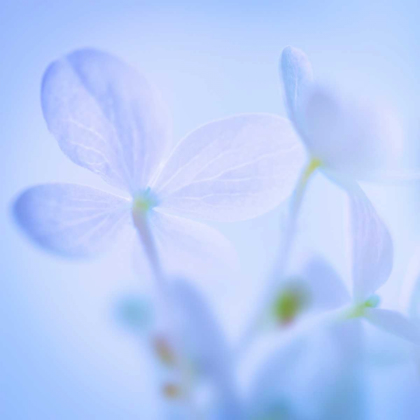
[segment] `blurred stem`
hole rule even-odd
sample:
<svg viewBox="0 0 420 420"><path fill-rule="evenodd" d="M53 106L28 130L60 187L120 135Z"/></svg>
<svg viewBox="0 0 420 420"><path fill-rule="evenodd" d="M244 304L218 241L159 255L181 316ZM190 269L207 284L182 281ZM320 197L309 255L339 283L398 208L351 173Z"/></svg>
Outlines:
<svg viewBox="0 0 420 420"><path fill-rule="evenodd" d="M283 239L280 246L279 258L276 264L276 270L271 287L267 288L267 293L263 298L263 302L257 309L257 314L252 318L250 326L240 340L237 350L237 354L240 355L246 350L256 334L265 323L267 307L270 305L273 298L273 290L277 289L279 279L283 278L286 272L289 259L293 247L295 236L297 223L303 200L309 181L314 173L322 164L320 160L312 157L303 170L297 183L293 194L291 198L287 224L284 233Z"/></svg>
<svg viewBox="0 0 420 420"><path fill-rule="evenodd" d="M276 277L277 279L283 277L286 271L291 252L293 248L295 237L297 223L301 209L304 196L306 192L309 181L314 173L321 165L321 160L314 158L312 158L303 170L291 199L290 204L287 224L286 225L282 242L280 247L279 258L277 268Z"/></svg>
<svg viewBox="0 0 420 420"><path fill-rule="evenodd" d="M150 230L147 218L147 212L139 211L141 212L133 211L133 219L139 235L140 240L143 246L154 277L157 290L157 294L159 310L163 312L163 318L165 323L164 327L171 343L174 347L175 352L178 358L179 365L178 366L185 389L185 403L191 414L192 418L197 419L201 418L200 414L191 398L192 388L188 364L184 357L180 348L178 329L171 313L173 314L171 307L172 305L168 288L168 283L162 267L156 245Z"/></svg>
<svg viewBox="0 0 420 420"><path fill-rule="evenodd" d="M161 303L166 307L168 303L168 288L166 279L161 265L159 256L156 245L150 230L146 214L142 212L133 211L133 220L138 232L140 241L142 244L152 272L158 292L159 298L162 302Z"/></svg>

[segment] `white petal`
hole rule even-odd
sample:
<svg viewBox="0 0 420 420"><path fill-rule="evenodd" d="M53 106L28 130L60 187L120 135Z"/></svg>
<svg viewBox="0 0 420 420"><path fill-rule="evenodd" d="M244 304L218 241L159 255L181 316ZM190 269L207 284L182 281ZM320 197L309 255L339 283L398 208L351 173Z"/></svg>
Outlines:
<svg viewBox="0 0 420 420"><path fill-rule="evenodd" d="M33 187L23 192L15 202L14 211L17 221L30 238L43 247L52 252L71 257L85 256L96 253L112 244L121 228L128 222L130 214L128 200L88 187L71 184L47 184Z"/></svg>
<svg viewBox="0 0 420 420"><path fill-rule="evenodd" d="M296 124L298 118L297 114L301 111L302 99L305 93L313 81L313 73L311 64L308 58L304 52L298 49L288 46L283 50L280 65L280 72L282 77L285 93L289 116Z"/></svg>
<svg viewBox="0 0 420 420"><path fill-rule="evenodd" d="M208 304L198 290L186 281L177 280L172 288L172 294L175 300L177 312L177 318L182 348L189 359L193 361L199 372L209 384L208 390L214 400L219 415L224 414L225 419L228 414L232 416L239 411L239 403L237 397L233 378L231 354L222 330Z"/></svg>
<svg viewBox="0 0 420 420"><path fill-rule="evenodd" d="M331 91L319 86L311 88L307 96L301 118L300 124L303 134L303 139L312 155L320 160L326 168L361 179L368 177L377 170L387 166L400 155L402 148L402 133L401 128L394 115L382 107L376 107L366 104L347 102Z"/></svg>
<svg viewBox="0 0 420 420"><path fill-rule="evenodd" d="M331 265L321 257L314 257L308 261L303 270L302 275L306 283L309 287L310 293L310 297L311 309L320 310L329 310L336 309L349 302L350 296L343 282L337 273Z"/></svg>
<svg viewBox="0 0 420 420"><path fill-rule="evenodd" d="M370 297L380 287L387 281L391 272L393 264L393 243L389 232L386 226L376 212L373 206L365 194L357 184L352 184L348 190L350 217L350 231L352 254L352 264L353 294L356 301L362 301Z"/></svg>
<svg viewBox="0 0 420 420"><path fill-rule="evenodd" d="M256 373L252 384L250 397L251 403L250 411L261 416L271 414L275 418L336 418L348 418L343 415L348 413L348 409L353 413L360 411L360 373L361 329L360 322L354 321L321 328L315 328L304 336L281 345L270 354Z"/></svg>
<svg viewBox="0 0 420 420"><path fill-rule="evenodd" d="M416 325L400 313L395 311L380 309L371 309L366 313L365 318L374 325L388 332L413 343L420 346L420 330L417 325Z"/></svg>
<svg viewBox="0 0 420 420"><path fill-rule="evenodd" d="M167 112L156 93L146 80L133 69L116 58L106 53L90 49L76 51L52 63L45 73L42 88L42 107L49 129L57 139L62 150L74 162L97 173L106 181L115 186L133 191L146 186L161 160L167 149L169 124Z"/></svg>
<svg viewBox="0 0 420 420"><path fill-rule="evenodd" d="M272 209L291 194L304 161L304 152L290 123L286 120L276 116L260 114L244 114L206 124L185 137L177 146L166 164L154 187L155 191L162 200L161 205L164 210L182 215L219 221L232 221L243 220L258 216Z"/></svg>

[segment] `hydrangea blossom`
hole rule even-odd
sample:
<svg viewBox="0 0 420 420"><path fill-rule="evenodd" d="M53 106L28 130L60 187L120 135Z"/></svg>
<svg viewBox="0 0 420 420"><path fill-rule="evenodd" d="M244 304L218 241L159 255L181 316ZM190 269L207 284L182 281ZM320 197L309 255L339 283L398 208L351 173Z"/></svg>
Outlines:
<svg viewBox="0 0 420 420"><path fill-rule="evenodd" d="M311 63L303 51L289 46L284 49L280 61L280 76L283 82L286 106L290 118L308 153L309 161L301 176L291 203L289 222L284 234L279 266L284 271L292 245L297 217L308 181L316 170L320 170L331 179L342 187L362 179L369 178L381 168L385 166L400 153L402 142L400 125L393 115L383 109L347 99L338 95L330 89L315 82Z"/></svg>
<svg viewBox="0 0 420 420"><path fill-rule="evenodd" d="M205 244L206 250L219 249L222 255L228 247L219 233L204 225L190 220L192 218L231 222L256 217L270 210L291 193L304 156L289 121L276 116L261 114L239 115L206 124L190 133L171 150L170 122L167 111L153 87L132 68L113 56L97 50L86 49L76 51L52 63L45 74L42 85L42 109L49 129L57 140L63 152L75 163L97 174L110 185L122 191L120 195L84 186L69 184L48 184L29 188L16 200L15 211L18 222L32 239L47 250L66 256L78 257L95 254L110 245L124 226L130 226L139 233L149 259L158 271L158 260L185 244L192 249L199 244ZM190 267L189 261L178 261L179 266Z"/></svg>
<svg viewBox="0 0 420 420"><path fill-rule="evenodd" d="M283 80L286 102L288 113L308 152L312 163L330 176L339 175L340 178L344 176L359 180L363 179L378 168L387 164L401 152L402 140L401 129L395 117L385 110L372 105L359 103L339 96L330 89L315 82L311 64L308 58L301 50L291 47L286 47L283 51L280 65L280 69Z"/></svg>
<svg viewBox="0 0 420 420"><path fill-rule="evenodd" d="M209 418L216 419L241 418L242 412L238 391L234 378L235 361L231 357L231 353L222 331L204 298L190 283L180 279L171 282L170 293L170 302L172 313L172 331L164 329L159 321L160 311L166 309L154 306L153 315L143 300L132 296L122 301L119 306L119 319L137 335L141 337L142 343L150 349L158 377L159 386L164 403L164 408L167 418Z"/></svg>
<svg viewBox="0 0 420 420"><path fill-rule="evenodd" d="M319 325L307 328L297 334L295 333L286 339L277 335L277 340L270 340L259 350L260 354L257 362L251 371L246 389L245 405L249 420L279 419L297 420L302 419L326 420L363 418L365 407L365 380L363 372L363 360L361 356L363 349L362 331L358 319L348 323L331 324L326 327Z"/></svg>
<svg viewBox="0 0 420 420"><path fill-rule="evenodd" d="M308 317L329 312L338 319L361 318L390 333L420 345L420 329L400 312L378 308L380 299L376 292L389 278L393 264L393 243L387 228L364 193L357 184L347 183L350 213L349 234L351 238L352 262L352 294L350 295L340 277L327 261L317 256L312 257L296 272L292 272L285 275L284 271L276 270L274 282L267 287L267 296L258 310L256 321L246 332L240 344L239 352L246 350L258 330L276 327L291 327L304 316Z"/></svg>
<svg viewBox="0 0 420 420"><path fill-rule="evenodd" d="M280 62L280 74L284 87L286 107L290 118L307 152L308 161L294 190L286 223L282 233L282 239L272 283L268 286L255 316L255 322L246 330L242 341L245 346L261 321L261 314L266 312L267 306L278 312L277 316L283 317L282 311L291 311L293 316L308 308L304 301L311 294L317 298L312 301L312 311L318 306L316 300L324 295L334 297L335 293L330 294L327 288L322 291L314 286L316 283L327 284L343 298L342 289L338 284L335 272L322 261L316 261L313 273L302 283L302 278L299 274L297 279L288 277L289 261L293 245L298 216L307 185L315 171L320 170L345 190L351 200L361 199L370 208L370 202L356 182L374 172L379 167L386 164L390 156L394 157L401 145L399 125L393 116L379 109L347 100L336 95L329 89L314 82L312 67L307 57L302 51L292 47L285 47ZM277 299L273 305L273 291Z"/></svg>
<svg viewBox="0 0 420 420"><path fill-rule="evenodd" d="M243 367L244 360L233 358L225 339L223 331L200 293L188 282L177 280L171 285L171 297L174 319L174 335L156 327L158 323L149 314L141 300L131 297L120 304L120 318L151 350L164 403L162 408L168 418L194 418L254 420L284 416L288 418L311 414L310 418L337 418L343 413L357 413L361 410L360 393L359 357L361 340L358 320L325 328L320 322L314 331L302 330L290 340L276 340L265 349L265 356L251 373L250 384L243 387L239 385L237 374ZM314 385L322 395L313 393ZM306 399L306 405L301 404L302 397ZM338 382L343 385L333 387ZM342 392L346 396L342 402ZM155 317L160 315L154 311Z"/></svg>

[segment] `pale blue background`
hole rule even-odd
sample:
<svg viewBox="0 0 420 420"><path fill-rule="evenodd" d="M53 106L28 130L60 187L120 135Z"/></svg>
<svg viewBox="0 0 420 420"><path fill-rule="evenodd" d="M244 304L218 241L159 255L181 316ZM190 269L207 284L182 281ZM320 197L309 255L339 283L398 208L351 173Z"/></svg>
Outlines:
<svg viewBox="0 0 420 420"><path fill-rule="evenodd" d="M134 64L160 88L172 109L176 139L203 122L240 112L271 112L285 114L277 70L278 58L283 47L290 44L304 49L311 58L318 77L353 93L376 97L394 107L402 119L406 133L408 160L415 164L418 149L420 102L419 6L417 1L302 1L152 1L26 1L0 0L0 225L1 229L0 270L0 419L115 419L154 418L149 364L136 341L118 328L112 317L113 304L119 295L142 289L131 268L130 257L122 245L102 259L80 264L57 259L32 246L16 228L11 217L10 207L13 197L26 186L47 181L70 181L103 187L102 182L90 173L72 164L61 152L47 130L41 114L39 96L41 75L51 60L75 48L90 46L105 49ZM221 304L215 287L211 299L233 340L238 334L270 267L278 240L280 214L278 210L257 220L219 227L236 245L244 264L244 273L240 279L225 279L237 296L230 304ZM373 199L393 232L397 248L397 262L391 283L384 289L385 301L396 308L407 262L420 239L418 190L414 183L407 187L368 187ZM343 241L343 219L344 197L319 176L311 186L302 221L306 241L330 259L343 275L347 275ZM395 409L399 397L393 390L380 386L372 390L373 409L389 413L382 397ZM399 413L412 410L406 405Z"/></svg>

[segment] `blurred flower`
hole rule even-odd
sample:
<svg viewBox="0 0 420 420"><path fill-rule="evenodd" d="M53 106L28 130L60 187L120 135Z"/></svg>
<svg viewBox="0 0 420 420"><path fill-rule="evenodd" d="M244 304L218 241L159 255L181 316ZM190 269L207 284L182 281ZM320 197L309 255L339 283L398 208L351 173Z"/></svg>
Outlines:
<svg viewBox="0 0 420 420"><path fill-rule="evenodd" d="M167 112L155 90L133 69L114 57L98 50L77 50L50 65L44 77L42 87L42 107L47 124L65 154L75 163L96 173L112 186L130 194L128 198L84 186L69 184L48 184L28 188L16 201L15 214L19 223L30 237L47 250L66 256L84 256L94 254L112 244L124 226L131 226L137 229L152 265L157 269L159 259L186 243L193 249L193 244L205 243L207 250L212 248L221 255L228 253L229 246L221 235L207 226L187 220L192 217L218 221L238 221L258 216L275 207L291 193L303 155L292 128L287 120L275 116L260 114L239 115L206 124L186 136L170 153L170 124ZM189 261L177 261L182 268L195 266ZM189 258L195 260L194 252L189 252Z"/></svg>
<svg viewBox="0 0 420 420"><path fill-rule="evenodd" d="M319 168L330 176L349 177L360 180L372 173L379 167L386 165L392 159L401 152L402 140L402 133L399 123L391 113L381 107L375 107L369 104L354 102L338 95L331 90L314 82L312 67L307 57L302 51L292 47L286 47L283 51L281 61L281 70L286 98L286 103L289 115L307 149L311 159Z"/></svg>
<svg viewBox="0 0 420 420"><path fill-rule="evenodd" d="M177 280L171 283L172 331L162 330L155 319L145 336L142 322L140 331L133 330L133 314L144 313L144 301L133 296L120 302L118 306L118 318L141 338L142 342L150 349L156 369L160 392L164 403L161 408L167 418L259 420L283 418L288 419L319 419L354 418L362 412L364 399L363 392L360 321L356 320L338 324L312 323L312 327L299 330L286 339L276 340L264 347L264 355L257 360L256 367L251 373L250 384L240 387L236 376L244 364L241 359L233 358L222 331L206 302L197 290L188 282ZM130 315L121 317L121 313Z"/></svg>
<svg viewBox="0 0 420 420"><path fill-rule="evenodd" d="M256 316L256 320L246 332L242 341L247 343L260 322L261 310L266 313L267 306L276 311L278 318L283 318L283 322L295 317L301 312L308 309L309 296L316 290L312 285L323 280L316 279L318 273L315 269L302 284L301 276L288 278L288 266L294 240L298 216L308 182L316 170L320 169L331 179L344 189L353 203L359 201L374 214L376 214L370 202L356 182L375 171L378 165L384 165L390 156L395 157L395 152L401 145L401 138L397 122L389 114L365 105L359 105L338 97L329 90L314 82L312 67L306 55L301 51L292 47L287 47L283 50L280 66L280 71L283 82L288 113L309 155L309 161L303 171L292 198L287 222L282 233L282 240L273 280L268 286ZM333 269L321 261L324 279L330 279L334 285L333 300L335 292L339 293L341 303L343 298L342 289L337 284L337 279ZM370 265L366 265L366 273L354 275L361 289L381 281L381 277L369 278ZM384 257L384 266L377 269L386 271L388 266L392 265L391 259ZM377 237L372 237L373 246L382 246ZM355 253L363 252L356 247ZM323 293L316 292L318 297ZM326 289L325 296L329 293ZM378 316L376 311L373 316Z"/></svg>
<svg viewBox="0 0 420 420"><path fill-rule="evenodd" d="M290 212L286 228L283 233L281 249L279 253L278 270L285 273L292 248L298 216L308 182L316 171L320 170L349 194L354 192L353 184L357 181L376 174L378 167L383 167L399 153L403 141L400 127L394 116L383 109L365 104L360 104L340 96L331 90L318 84L314 80L311 63L305 53L298 49L289 46L283 50L280 63L280 75L284 87L286 107L290 118L307 151L308 160L295 189L290 205Z"/></svg>
<svg viewBox="0 0 420 420"><path fill-rule="evenodd" d="M275 270L273 282L267 287L266 296L258 308L256 320L245 333L239 344L238 353L243 353L254 339L257 332L266 329L295 327L296 323L306 317L330 312L333 319L364 319L379 328L420 346L420 328L400 312L378 308L381 299L374 293L388 280L393 264L393 243L387 228L360 187L354 183L348 183L350 219L350 231L352 255L352 280L353 288L351 297L340 277L327 261L317 256L312 256L303 264L301 269L285 275L282 270Z"/></svg>
<svg viewBox="0 0 420 420"><path fill-rule="evenodd" d="M246 396L246 405L247 419L252 420L278 419L297 420L307 420L363 419L366 411L362 330L358 320L352 322L326 325L320 324L306 328L302 331L287 338L277 335L277 339L267 341L259 350L260 355L249 375Z"/></svg>
<svg viewBox="0 0 420 420"><path fill-rule="evenodd" d="M183 280L177 279L171 283L170 294L170 302L172 323L170 329L163 328L156 318L162 315L159 311L168 308L155 308L155 318L145 334L142 321L140 330L133 329L133 312L136 321L139 314L143 314L144 301L135 297L127 298L118 304L118 319L141 337L143 343L150 348L158 376L167 418L179 418L240 419L241 407L233 373L234 363L223 333L216 321L207 303L193 286Z"/></svg>

